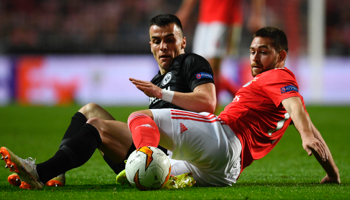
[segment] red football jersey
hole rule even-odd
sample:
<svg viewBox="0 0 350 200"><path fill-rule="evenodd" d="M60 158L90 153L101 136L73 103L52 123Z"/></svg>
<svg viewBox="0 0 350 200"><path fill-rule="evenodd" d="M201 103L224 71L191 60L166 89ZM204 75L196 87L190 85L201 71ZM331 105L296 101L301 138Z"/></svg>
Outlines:
<svg viewBox="0 0 350 200"><path fill-rule="evenodd" d="M242 152L241 156L242 160L241 170L250 165L254 160L262 158L273 149L283 135L291 121L291 118L281 103L284 99L291 97L300 97L305 109L305 105L302 97L298 91L298 85L294 75L289 69L284 68L282 69L273 69L259 74L251 81L246 84L237 92L235 97L231 103L225 107L224 111L219 116L222 120L230 126L240 140L242 145Z"/></svg>
<svg viewBox="0 0 350 200"><path fill-rule="evenodd" d="M221 22L225 24L231 25L232 24L242 24L243 22L243 13L242 0L202 0L200 1L199 12L199 22L205 23L216 22Z"/></svg>

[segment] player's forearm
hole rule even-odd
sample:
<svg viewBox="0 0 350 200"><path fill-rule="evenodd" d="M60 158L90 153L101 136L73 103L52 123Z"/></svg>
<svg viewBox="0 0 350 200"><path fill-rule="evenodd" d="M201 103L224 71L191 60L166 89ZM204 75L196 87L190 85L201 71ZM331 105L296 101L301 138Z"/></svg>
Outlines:
<svg viewBox="0 0 350 200"><path fill-rule="evenodd" d="M310 117L305 113L301 112L301 113L296 112L294 113L298 116L292 116L293 122L295 126L300 134L303 141L308 140L313 137L323 144L324 148L324 155L326 155L326 158L318 152L313 149L311 149L313 154L319 163L325 171L329 177L335 180L339 180L340 182L339 175L339 171L334 161L331 153L326 143L323 139L320 133L316 128L311 121Z"/></svg>
<svg viewBox="0 0 350 200"><path fill-rule="evenodd" d="M310 137L314 137L311 126L309 118L305 111L304 111L300 109L298 110L293 110L293 114L291 116L293 123L295 127L298 131L303 141Z"/></svg>
<svg viewBox="0 0 350 200"><path fill-rule="evenodd" d="M340 182L339 172L339 170L336 165L330 152L328 152L328 159L325 161L322 160L322 158L317 152L313 151L314 156L330 178L332 178L334 180L339 180L334 182Z"/></svg>
<svg viewBox="0 0 350 200"><path fill-rule="evenodd" d="M180 107L187 110L198 112L207 112L214 113L214 112L216 108L216 98L214 93L214 95L210 95L202 93L185 93L175 92L173 99L171 103Z"/></svg>
<svg viewBox="0 0 350 200"><path fill-rule="evenodd" d="M315 157L326 172L329 177L333 179L338 180L337 182L340 182L339 174L339 170L336 165L333 158L329 148L326 143L321 134L313 124L311 122L312 129L314 136L318 139L325 145L328 157L326 161L323 161L321 157L318 154L314 152Z"/></svg>
<svg viewBox="0 0 350 200"><path fill-rule="evenodd" d="M315 149L311 148L312 153L330 178L335 181L331 181L333 182L340 182L339 173L339 171L334 161L330 151L327 145L320 134L317 130L313 125L308 115L305 115L304 120L306 121L302 122L293 122L301 136L303 143L313 137L323 144L324 148L324 154L320 153L320 151L315 151ZM303 124L305 125L300 125Z"/></svg>

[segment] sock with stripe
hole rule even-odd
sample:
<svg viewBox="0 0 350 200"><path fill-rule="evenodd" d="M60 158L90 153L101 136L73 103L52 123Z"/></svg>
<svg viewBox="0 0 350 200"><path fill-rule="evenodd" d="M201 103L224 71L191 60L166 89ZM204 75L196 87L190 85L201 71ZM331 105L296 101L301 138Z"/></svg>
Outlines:
<svg viewBox="0 0 350 200"><path fill-rule="evenodd" d="M141 113L134 113L129 116L128 121L128 125L130 130L132 134L133 141L136 148L137 149L144 146L148 146L157 147L159 143L160 139L160 135L159 130L156 124L151 117L145 114Z"/></svg>

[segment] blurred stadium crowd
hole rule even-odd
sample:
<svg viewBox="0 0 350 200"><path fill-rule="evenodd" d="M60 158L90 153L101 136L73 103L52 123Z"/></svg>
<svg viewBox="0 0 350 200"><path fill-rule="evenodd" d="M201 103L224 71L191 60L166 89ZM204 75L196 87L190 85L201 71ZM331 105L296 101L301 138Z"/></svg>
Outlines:
<svg viewBox="0 0 350 200"><path fill-rule="evenodd" d="M157 14L164 13L175 13L181 4L181 0L0 0L0 54L112 54L116 53L125 54L144 54L150 52L148 42L148 21ZM267 25L274 25L286 30L291 40L291 51L298 55L305 53L307 36L307 0L290 0L286 1L276 0L266 0L267 7L266 12ZM350 56L350 9L350 0L326 0L326 55L343 56ZM194 12L191 25L186 27L185 34L188 39L187 53L191 51L191 43L197 16ZM246 45L251 39L251 34L243 34L241 45ZM244 0L245 15L249 4L250 0Z"/></svg>

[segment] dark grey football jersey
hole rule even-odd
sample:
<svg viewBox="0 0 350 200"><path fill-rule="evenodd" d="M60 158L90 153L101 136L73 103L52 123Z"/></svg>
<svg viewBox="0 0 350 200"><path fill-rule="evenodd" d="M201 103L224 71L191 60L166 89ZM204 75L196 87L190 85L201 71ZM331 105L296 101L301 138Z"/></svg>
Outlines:
<svg viewBox="0 0 350 200"><path fill-rule="evenodd" d="M214 83L212 70L207 60L200 56L192 53L182 54L177 57L167 73L163 75L160 74L160 71L151 81L152 83L163 89L172 91L176 91L186 93L191 92L199 85L206 83ZM170 103L157 98L151 97L149 103L149 109L164 108L170 108L183 109L179 107Z"/></svg>

